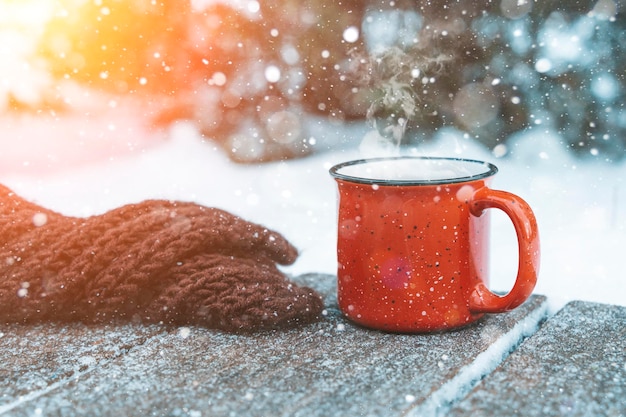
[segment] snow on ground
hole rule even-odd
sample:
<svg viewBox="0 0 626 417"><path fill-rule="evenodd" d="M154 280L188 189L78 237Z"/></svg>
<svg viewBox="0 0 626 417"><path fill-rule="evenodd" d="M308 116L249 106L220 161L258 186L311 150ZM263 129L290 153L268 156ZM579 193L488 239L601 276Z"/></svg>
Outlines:
<svg viewBox="0 0 626 417"><path fill-rule="evenodd" d="M296 263L284 269L293 275L308 272L335 273L336 191L328 170L333 164L362 157L380 155L374 150L358 150L363 129L320 128L319 135L348 137L355 145L318 153L303 159L257 165L233 164L213 142L201 139L191 126L180 124L171 129L168 140L121 140L133 146L87 144L79 150L71 148L44 151L56 157L33 159L39 163L24 165L24 153L6 151L17 145L11 141L12 131L6 131L0 138L0 181L28 199L68 215L83 216L100 213L124 204L150 198L189 200L221 208L281 232L298 247L301 253ZM575 160L557 144L557 138L545 134L521 136L509 149L507 156L499 158L473 142L456 134L443 132L434 141L407 152L422 155L454 156L488 160L501 168L492 186L518 194L533 207L539 223L542 246L542 267L535 292L548 296L553 310L574 299L626 305L626 275L622 258L626 244L626 164L613 165ZM502 213L492 210L492 290L507 291L513 282L517 264L516 241L512 226ZM37 154L38 146L24 136L20 145ZM63 159L69 153L72 159Z"/></svg>

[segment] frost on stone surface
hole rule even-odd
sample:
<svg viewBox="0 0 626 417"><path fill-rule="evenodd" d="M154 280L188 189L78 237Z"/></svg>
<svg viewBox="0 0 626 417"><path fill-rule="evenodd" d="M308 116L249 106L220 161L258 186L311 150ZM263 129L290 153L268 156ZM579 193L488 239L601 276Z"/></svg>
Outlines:
<svg viewBox="0 0 626 417"><path fill-rule="evenodd" d="M30 415L36 407L46 416L68 409L88 409L94 413L127 414L129 409L140 414L192 415L192 410L202 410L202 415L230 414L237 415L299 414L312 416L345 415L436 415L443 412L492 368L527 335L533 332L545 313L545 299L535 297L526 306L507 315L488 317L482 322L461 331L420 335L396 334L366 330L353 324L343 318L336 305L334 276L311 274L294 278L301 284L315 283L328 300L328 307L323 319L309 326L285 331L261 333L252 337L188 327L167 329L142 326L119 326L88 328L79 325L29 328L21 326L3 327L4 337L0 338L0 359L17 358L7 368L14 379L0 381L6 395L0 399L0 411L10 415Z"/></svg>
<svg viewBox="0 0 626 417"><path fill-rule="evenodd" d="M157 334L162 330L155 326L130 326L113 327L105 326L98 328L75 325L9 326L3 325L0 335L0 361L3 365L1 386L3 394L0 398L0 415L11 415L14 410L26 404L32 410L38 398L66 386L69 382L83 378L99 366L125 354L133 347L139 346L149 337Z"/></svg>

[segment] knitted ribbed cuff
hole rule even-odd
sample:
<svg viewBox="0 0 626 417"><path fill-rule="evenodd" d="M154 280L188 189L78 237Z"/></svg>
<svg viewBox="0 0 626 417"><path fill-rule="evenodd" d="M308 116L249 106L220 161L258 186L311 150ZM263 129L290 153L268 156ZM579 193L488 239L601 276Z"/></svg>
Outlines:
<svg viewBox="0 0 626 417"><path fill-rule="evenodd" d="M87 323L103 323L117 321L137 321L181 325L197 325L228 331L251 331L284 327L311 322L319 316L323 308L322 299L313 289L300 287L290 281L275 265L294 263L298 251L280 234L221 210L186 202L151 200L124 206L99 215L86 218L68 217L26 201L5 187L0 186L0 322L80 321Z"/></svg>

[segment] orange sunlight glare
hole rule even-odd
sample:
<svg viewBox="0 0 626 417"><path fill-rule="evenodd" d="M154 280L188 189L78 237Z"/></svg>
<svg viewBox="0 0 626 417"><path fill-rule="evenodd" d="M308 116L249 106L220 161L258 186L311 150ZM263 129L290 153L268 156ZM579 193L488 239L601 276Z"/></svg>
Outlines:
<svg viewBox="0 0 626 417"><path fill-rule="evenodd" d="M66 17L81 18L77 10L89 0L0 0L0 124L3 128L0 134L0 174L27 173L36 175L105 159L140 148L152 139L155 128L148 125L140 110L125 98L84 87L69 77L62 79L53 76L51 66L64 61L62 54L46 59L41 54L42 43L51 39L63 39L64 24L52 24L55 18L63 21Z"/></svg>
<svg viewBox="0 0 626 417"><path fill-rule="evenodd" d="M59 5L59 1L41 0L0 0L0 27L4 28L12 26L21 26L32 30L36 29L51 18L55 5Z"/></svg>
<svg viewBox="0 0 626 417"><path fill-rule="evenodd" d="M53 17L54 9L54 3L46 0L0 0L0 110L5 110L9 104L9 98L14 98L24 103L35 104L39 101L38 92L50 82L45 66L35 57L38 44L48 21Z"/></svg>

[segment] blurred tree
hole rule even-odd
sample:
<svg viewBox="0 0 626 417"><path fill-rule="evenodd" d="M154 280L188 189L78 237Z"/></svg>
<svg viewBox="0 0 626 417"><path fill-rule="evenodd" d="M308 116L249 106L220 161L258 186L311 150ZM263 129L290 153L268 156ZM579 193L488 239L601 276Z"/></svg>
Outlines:
<svg viewBox="0 0 626 417"><path fill-rule="evenodd" d="M429 89L420 89L418 79L410 85L417 107L416 114L407 125L405 143L418 143L442 126L452 126L464 131L490 148L506 143L515 132L527 129L554 129L561 135L563 145L581 157L594 157L609 161L622 159L626 154L626 110L624 106L626 95L625 13L626 3L609 0L559 1L534 2L513 0L489 1L458 1L432 0L427 2L413 1L397 2L392 6L386 2L373 1L367 6L380 16L380 10L387 11L383 19L390 21L398 7L402 7L404 14L412 12L419 14L420 23L414 32L414 43L408 47L398 39L386 47L397 46L411 57L426 51L432 57L442 54L453 58L448 70L421 80ZM401 65L386 72L396 74L404 71ZM387 76L385 80L393 82L393 76Z"/></svg>
<svg viewBox="0 0 626 417"><path fill-rule="evenodd" d="M236 8L234 4L212 0L202 7L187 2L139 0L102 0L78 2L81 6L55 18L47 28L41 48L55 75L119 94L132 94L163 104L156 121L163 124L182 118L192 120L206 136L216 139L239 162L254 162L302 156L314 150L303 119L310 113L340 120L369 119L383 138L411 145L429 139L437 129L450 126L463 131L490 148L506 143L514 133L527 129L557 129L565 146L577 155L619 160L626 154L626 115L624 107L626 76L624 1L607 0L558 1L480 0L383 1L271 0L251 4L259 9Z"/></svg>
<svg viewBox="0 0 626 417"><path fill-rule="evenodd" d="M172 95L183 85L189 73L195 70L186 46L190 7L186 2L155 2L148 0L104 0L96 1L76 2L75 7L67 7L50 22L42 39L41 51L49 60L51 69L55 74L87 84L95 88L102 88L121 94L144 92Z"/></svg>

